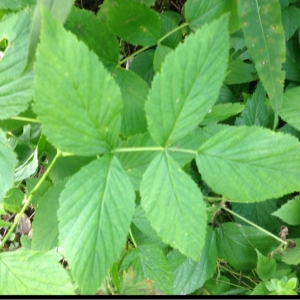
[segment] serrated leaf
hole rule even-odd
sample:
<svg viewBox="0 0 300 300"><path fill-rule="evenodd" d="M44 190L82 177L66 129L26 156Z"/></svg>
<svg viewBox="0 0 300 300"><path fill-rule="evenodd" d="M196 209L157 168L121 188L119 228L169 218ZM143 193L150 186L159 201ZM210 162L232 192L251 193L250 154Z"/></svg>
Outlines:
<svg viewBox="0 0 300 300"><path fill-rule="evenodd" d="M108 24L112 31L116 34L122 39L130 43L135 45L150 46L155 45L159 39L160 35L160 22L158 14L152 10L146 5L138 1L134 0L108 0L107 3L107 8Z"/></svg>
<svg viewBox="0 0 300 300"><path fill-rule="evenodd" d="M240 59L232 60L232 58L229 62L228 67L228 73L225 79L224 83L228 85L235 84L239 84L249 82L254 80L255 79L254 75L256 72L254 65L247 63L244 62Z"/></svg>
<svg viewBox="0 0 300 300"><path fill-rule="evenodd" d="M18 250L19 251L0 253L0 275L1 279L0 286L0 294L3 295L74 295L74 290L70 278L67 273L57 261L56 255L48 253L44 253Z"/></svg>
<svg viewBox="0 0 300 300"><path fill-rule="evenodd" d="M295 32L298 28L300 24L299 20L300 18L300 9L295 6L290 6L282 10L282 24L284 29L285 35L286 40L290 39Z"/></svg>
<svg viewBox="0 0 300 300"><path fill-rule="evenodd" d="M64 248L64 252L71 268L71 271L79 286L82 294L92 294L96 292L112 265L118 258L126 239L132 217L134 213L134 204L135 195L129 179L122 167L117 158L110 155L105 155L85 166L69 180L59 199L60 207L58 211L59 227L59 237L60 243Z"/></svg>
<svg viewBox="0 0 300 300"><path fill-rule="evenodd" d="M217 253L215 234L210 227L207 232L206 238L205 245L202 251L201 258L197 261L195 261L182 255L181 253L176 250L174 250L168 254L167 258L174 278L173 285L173 293L176 295L184 295L189 294L199 288L208 280L213 276L216 267Z"/></svg>
<svg viewBox="0 0 300 300"><path fill-rule="evenodd" d="M300 238L296 239L292 239L294 240L292 241L296 243L296 247L292 248L294 249L289 249L283 253L282 260L285 263L291 265L299 265L300 261Z"/></svg>
<svg viewBox="0 0 300 300"><path fill-rule="evenodd" d="M225 223L216 230L217 239L218 255L221 258L225 260L232 265L235 269L240 270L247 270L255 267L257 262L257 256L255 250L255 248L259 250L262 254L267 255L278 246L279 243L273 238L266 234L253 227L243 226L233 223Z"/></svg>
<svg viewBox="0 0 300 300"><path fill-rule="evenodd" d="M204 180L214 191L236 202L257 202L272 198L277 198L289 193L300 190L300 184L299 180L300 172L300 145L297 139L289 135L279 133L275 133L267 129L256 127L249 127L241 126L239 127L230 127L215 135L200 147L196 159L197 165Z"/></svg>
<svg viewBox="0 0 300 300"><path fill-rule="evenodd" d="M25 7L33 6L36 2L36 0L2 0L0 3L0 8L3 9L17 10L21 9Z"/></svg>
<svg viewBox="0 0 300 300"><path fill-rule="evenodd" d="M158 45L155 51L153 63L154 70L155 72L159 72L161 68L162 63L164 62L167 55L172 52L172 49L166 46L159 44Z"/></svg>
<svg viewBox="0 0 300 300"><path fill-rule="evenodd" d="M141 205L145 212L146 216L155 230L165 243L170 244L173 248L177 249L183 254L196 260L200 257L205 240L206 226L206 217L205 204L201 192L192 180L167 153L162 152L156 156L147 169L143 176L140 189L141 197Z"/></svg>
<svg viewBox="0 0 300 300"><path fill-rule="evenodd" d="M34 109L42 125L43 131L51 143L62 151L84 156L91 156L111 149L117 142L121 121L122 100L120 91L117 85L94 53L88 50L87 46L78 40L70 33L65 31L62 26L45 10L41 35L41 42L38 48L37 59L35 70L36 79L35 86L35 102Z"/></svg>
<svg viewBox="0 0 300 300"><path fill-rule="evenodd" d="M269 257L266 257L263 255L257 250L256 251L258 259L257 264L257 272L259 276L263 281L267 281L268 279L272 278L276 271L276 262L273 258Z"/></svg>
<svg viewBox="0 0 300 300"><path fill-rule="evenodd" d="M235 124L239 126L244 125L250 126L253 125L273 129L274 113L271 107L267 105L266 100L266 94L260 82L254 93L250 99L248 99L245 107L241 114L241 116L236 119Z"/></svg>
<svg viewBox="0 0 300 300"><path fill-rule="evenodd" d="M216 123L220 121L226 120L226 119L239 113L243 110L245 106L239 103L227 103L223 104L219 104L215 105L210 109L208 113L204 118L200 125L208 125Z"/></svg>
<svg viewBox="0 0 300 300"><path fill-rule="evenodd" d="M30 30L30 19L32 16L32 10L25 10L14 14L10 14L2 19L0 23L1 30L0 35L0 42L3 38L8 40L8 46L5 51L2 59L0 59L0 72L1 76L0 85L0 119L6 119L12 116L16 116L21 112L26 110L28 103L31 99L32 95L33 73L32 72L22 75L22 73L26 65Z"/></svg>
<svg viewBox="0 0 300 300"><path fill-rule="evenodd" d="M117 66L119 57L119 48L118 41L115 35L108 29L107 25L102 22L91 12L86 10L73 7L66 21L65 28L72 32L89 47L89 49L95 52L100 60L104 65L107 69L112 71Z"/></svg>
<svg viewBox="0 0 300 300"><path fill-rule="evenodd" d="M298 130L300 130L300 122L299 118L300 104L299 97L300 99L300 87L297 87L289 89L284 93L282 107L279 113L280 117L289 124L291 125Z"/></svg>
<svg viewBox="0 0 300 300"><path fill-rule="evenodd" d="M278 209L278 210L272 213L272 215L276 216L283 220L286 223L290 225L300 225L300 196L298 196L293 199L289 201Z"/></svg>
<svg viewBox="0 0 300 300"><path fill-rule="evenodd" d="M0 176L0 201L1 203L6 193L11 187L13 185L14 179L14 169L17 163L16 155L15 154L9 146L4 133L3 133L1 129L0 130L0 171L1 169Z"/></svg>
<svg viewBox="0 0 300 300"><path fill-rule="evenodd" d="M198 0L188 0L185 5L185 11L184 13L187 21L192 29L195 30L200 27L204 24L220 17L224 13L226 12L226 5L228 1L220 0L212 0L208 1Z"/></svg>
<svg viewBox="0 0 300 300"><path fill-rule="evenodd" d="M127 254L122 264L121 268L126 270L131 266L136 274L136 282L143 281L141 280L149 279L154 281L154 288L162 290L166 294L172 294L173 291L172 286L173 281L172 278L172 274L170 269L166 258L161 249L156 246L148 244L144 246L140 246L136 248Z"/></svg>
<svg viewBox="0 0 300 300"><path fill-rule="evenodd" d="M121 133L125 136L131 136L139 133L143 133L147 131L147 123L145 115L144 106L145 101L149 92L149 88L145 81L143 80L136 74L133 71L121 69L116 69L113 74L115 80L119 86L122 94L123 102L122 120Z"/></svg>
<svg viewBox="0 0 300 300"><path fill-rule="evenodd" d="M58 246L58 221L57 212L59 208L59 197L64 188L66 184L66 180L65 180L48 189L46 193L42 197L39 201L39 204L36 209L33 224L32 226L33 230L33 234L31 246L31 249L35 251L49 251L54 248Z"/></svg>
<svg viewBox="0 0 300 300"><path fill-rule="evenodd" d="M279 3L277 0L260 1L254 0L247 1L238 1L238 11L240 19L243 25L243 30L246 44L252 58L261 81L270 99L270 100L276 116L281 106L283 91L283 84L285 76L284 71L282 71L282 64L285 60L285 56L286 52L285 47L285 40L284 33L281 21L281 11Z"/></svg>
<svg viewBox="0 0 300 300"><path fill-rule="evenodd" d="M228 56L229 40L227 28L228 20L228 15L208 25L204 26L194 34L189 35L185 40L185 43L178 46L175 50L167 56L160 73L155 76L145 107L148 124L148 130L155 141L162 146L169 146L184 137L187 133L195 128L202 120L217 99L222 82L224 79ZM214 38L218 35L218 39Z"/></svg>

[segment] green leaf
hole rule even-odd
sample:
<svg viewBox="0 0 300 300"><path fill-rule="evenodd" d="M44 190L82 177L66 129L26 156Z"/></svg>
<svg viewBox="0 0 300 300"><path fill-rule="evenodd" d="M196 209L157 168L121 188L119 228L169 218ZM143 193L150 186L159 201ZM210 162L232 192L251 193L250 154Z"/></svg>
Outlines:
<svg viewBox="0 0 300 300"><path fill-rule="evenodd" d="M31 6L35 5L36 1L37 0L1 0L0 5L0 9L4 9L17 10L22 9L22 8Z"/></svg>
<svg viewBox="0 0 300 300"><path fill-rule="evenodd" d="M115 35L108 29L107 25L102 22L91 12L83 9L83 10L73 7L66 21L65 28L72 32L89 47L89 49L95 52L100 60L108 70L112 71L118 65L119 53L119 48L118 41Z"/></svg>
<svg viewBox="0 0 300 300"><path fill-rule="evenodd" d="M283 86L285 74L282 70L282 64L285 60L285 56L286 52L285 47L285 40L284 33L281 21L281 10L278 0L263 1L251 0L247 1L238 1L238 10L240 19L243 25L243 30L246 44L252 58L261 81L270 99L270 100L276 116L281 106L283 91Z"/></svg>
<svg viewBox="0 0 300 300"><path fill-rule="evenodd" d="M138 1L147 5L148 6L150 6L154 4L156 0L138 0Z"/></svg>
<svg viewBox="0 0 300 300"><path fill-rule="evenodd" d="M196 158L197 165L204 180L214 191L236 202L258 202L273 198L277 198L289 193L300 190L300 184L299 180L300 172L300 145L297 139L289 135L279 133L275 133L267 129L256 127L242 127L230 127L216 134L199 148Z"/></svg>
<svg viewBox="0 0 300 300"><path fill-rule="evenodd" d="M143 281L141 280L149 279L154 281L154 288L162 290L166 294L172 294L172 274L170 269L166 258L161 249L156 246L148 244L144 246L140 246L136 248L127 254L122 264L121 269L128 270L131 266L136 274L136 282Z"/></svg>
<svg viewBox="0 0 300 300"><path fill-rule="evenodd" d="M50 181L46 180L44 180L38 190L33 194L32 198L31 203L34 207L37 206L37 205L39 201L52 185ZM29 193L33 190L38 183L40 179L41 178L27 178L26 181L26 186L27 188Z"/></svg>
<svg viewBox="0 0 300 300"><path fill-rule="evenodd" d="M48 189L47 191L40 200L35 212L34 220L32 226L34 234L32 238L31 249L37 251L49 251L54 248L58 246L58 221L57 212L59 208L59 197L64 188L66 184L66 179L58 184Z"/></svg>
<svg viewBox="0 0 300 300"><path fill-rule="evenodd" d="M19 250L17 251L0 253L0 278L1 276L0 291L0 295L74 295L74 291L68 274L58 262L55 254Z"/></svg>
<svg viewBox="0 0 300 300"><path fill-rule="evenodd" d="M121 69L116 69L113 75L115 80L119 86L122 94L123 102L122 120L121 133L125 136L129 136L134 135L139 133L143 133L147 131L147 123L145 115L144 106L145 101L149 92L149 88L145 81L143 80L136 74L133 71Z"/></svg>
<svg viewBox="0 0 300 300"><path fill-rule="evenodd" d="M213 278L209 280L205 283L204 288L208 291L210 295L220 295L229 291L230 289L230 280L225 276L216 277L218 278Z"/></svg>
<svg viewBox="0 0 300 300"><path fill-rule="evenodd" d="M12 187L14 180L14 169L17 163L16 156L15 154L9 146L4 133L3 133L1 129L0 130L0 171L1 169L0 176L0 201L1 203L3 199L8 190Z"/></svg>
<svg viewBox="0 0 300 300"><path fill-rule="evenodd" d="M223 104L220 104L214 105L208 113L204 118L200 125L208 125L212 124L225 120L230 117L240 113L244 108L245 106L239 103L227 103Z"/></svg>
<svg viewBox="0 0 300 300"><path fill-rule="evenodd" d="M300 18L300 9L295 6L290 6L282 10L282 24L284 29L285 35L286 40L290 39L294 33L295 33L298 28L300 24L299 20Z"/></svg>
<svg viewBox="0 0 300 300"><path fill-rule="evenodd" d="M149 131L154 140L161 146L169 146L184 137L187 133L195 128L202 120L208 111L213 105L217 99L222 82L224 78L227 65L229 42L227 27L228 21L228 15L208 25L204 26L194 34L189 35L185 40L185 43L178 46L175 50L167 56L160 73L155 76L145 107Z"/></svg>
<svg viewBox="0 0 300 300"><path fill-rule="evenodd" d="M22 202L24 198L24 193L18 188L14 187L8 191L4 200L4 206L6 210L12 212L16 213L20 212L20 211L22 207Z"/></svg>
<svg viewBox="0 0 300 300"><path fill-rule="evenodd" d="M239 126L241 125L245 125L249 126L254 125L268 128L272 129L274 120L274 113L272 109L266 102L266 94L260 82L254 93L250 99L248 99L244 110L242 111L241 116L236 119L235 124Z"/></svg>
<svg viewBox="0 0 300 300"><path fill-rule="evenodd" d="M118 86L94 53L88 50L87 46L77 40L75 36L68 32L45 10L40 44L38 48L37 59L35 70L36 77L35 88L35 102L34 109L42 125L43 131L51 143L62 151L84 156L91 156L108 150L114 147L117 141L121 122L122 99ZM82 74L86 74L83 81Z"/></svg>
<svg viewBox="0 0 300 300"><path fill-rule="evenodd" d="M153 63L155 73L156 72L160 72L161 66L163 62L164 62L167 55L172 52L172 49L168 47L161 44L158 44L155 51Z"/></svg>
<svg viewBox="0 0 300 300"><path fill-rule="evenodd" d="M257 264L257 272L259 276L263 281L267 281L268 279L272 278L276 271L276 261L272 258L263 256L257 249L256 251L258 259Z"/></svg>
<svg viewBox="0 0 300 300"><path fill-rule="evenodd" d="M296 196L295 198L289 201L278 209L278 210L272 213L272 215L276 216L283 220L286 223L290 225L300 225L300 196Z"/></svg>
<svg viewBox="0 0 300 300"><path fill-rule="evenodd" d="M295 87L297 88L293 88L289 89L284 93L282 107L279 113L280 117L289 124L291 125L298 130L300 130L300 121L299 119L300 103L299 99L300 95L300 87Z"/></svg>
<svg viewBox="0 0 300 300"><path fill-rule="evenodd" d="M26 110L28 103L31 99L32 95L33 73L32 72L22 75L22 73L26 65L27 56L28 50L27 52L30 30L30 19L32 16L32 10L25 10L14 14L9 14L2 19L0 23L1 30L0 35L0 42L3 38L8 40L8 46L5 51L2 59L0 59L0 72L1 76L0 85L0 119L6 119L17 115L21 112Z"/></svg>
<svg viewBox="0 0 300 300"><path fill-rule="evenodd" d="M269 294L269 290L267 289L265 284L264 282L260 282L260 283L256 285L250 295L267 295Z"/></svg>
<svg viewBox="0 0 300 300"><path fill-rule="evenodd" d="M140 189L141 197L141 204L152 226L165 243L170 244L173 248L177 249L185 255L194 259L198 260L200 256L205 242L206 222L206 211L201 192L192 180L167 153L162 152L158 154L151 163L144 174Z"/></svg>
<svg viewBox="0 0 300 300"><path fill-rule="evenodd" d="M167 258L172 272L174 280L173 285L173 293L177 295L184 295L189 294L199 288L208 280L213 276L216 267L217 253L215 234L209 226L206 238L205 245L202 251L200 260L196 261L186 257L176 250L174 250L168 254Z"/></svg>
<svg viewBox="0 0 300 300"><path fill-rule="evenodd" d="M234 223L223 223L216 231L217 238L218 256L226 261L230 264L237 270L247 270L255 267L257 262L257 255L255 251L255 248L259 250L262 254L267 255L278 246L278 242L268 235L262 232L255 228L246 226L242 226Z"/></svg>
<svg viewBox="0 0 300 300"><path fill-rule="evenodd" d="M293 249L288 249L288 251L285 251L282 257L282 261L287 264L292 265L299 265L300 263L300 238L296 238L292 241L296 243L296 247L292 248Z"/></svg>
<svg viewBox="0 0 300 300"><path fill-rule="evenodd" d="M287 49L286 52L286 62L283 66L283 70L285 70L286 74L286 79L287 79L295 81L300 82L300 60L299 45L298 38L296 37L292 37L286 44ZM283 102L284 104L284 99Z"/></svg>
<svg viewBox="0 0 300 300"><path fill-rule="evenodd" d="M187 21L192 29L195 30L201 27L206 23L218 18L224 13L226 12L226 6L228 1L220 0L212 0L208 1L196 0L188 0L185 5L185 10L184 14Z"/></svg>
<svg viewBox="0 0 300 300"><path fill-rule="evenodd" d="M59 227L59 239L71 268L71 271L79 286L82 294L92 294L96 292L112 265L118 258L126 239L132 217L134 213L134 191L128 178L117 158L109 155L105 155L85 166L69 180L59 199L60 207L58 211Z"/></svg>
<svg viewBox="0 0 300 300"><path fill-rule="evenodd" d="M234 60L230 59L228 66L228 73L225 79L224 83L228 85L235 84L239 84L249 82L254 80L255 79L254 75L256 72L255 68L252 64L246 63L239 59Z"/></svg>
<svg viewBox="0 0 300 300"><path fill-rule="evenodd" d="M130 43L135 45L150 46L154 45L158 42L160 35L160 22L158 14L152 10L146 5L136 0L108 0L107 3L107 8L108 24L112 31L116 34L122 39Z"/></svg>

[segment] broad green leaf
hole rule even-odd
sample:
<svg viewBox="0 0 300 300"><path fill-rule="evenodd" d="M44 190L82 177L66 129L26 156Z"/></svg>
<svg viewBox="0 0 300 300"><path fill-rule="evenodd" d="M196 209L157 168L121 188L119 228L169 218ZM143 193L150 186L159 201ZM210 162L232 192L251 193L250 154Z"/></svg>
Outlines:
<svg viewBox="0 0 300 300"><path fill-rule="evenodd" d="M230 12L229 29L229 31L231 34L241 29L242 25L239 18L238 13L237 1L233 1L229 0L227 1L226 2L226 10Z"/></svg>
<svg viewBox="0 0 300 300"><path fill-rule="evenodd" d="M277 235L280 229L281 223L279 219L271 214L277 209L277 202L276 198L271 200L267 200L263 202L255 203L232 203L232 210L243 217L252 222ZM239 218L234 216L235 222L249 227L249 224Z"/></svg>
<svg viewBox="0 0 300 300"><path fill-rule="evenodd" d="M1 0L0 5L0 9L4 9L17 10L27 7L35 5L36 1L37 0Z"/></svg>
<svg viewBox="0 0 300 300"><path fill-rule="evenodd" d="M297 139L291 136L280 133L275 133L265 128L240 126L241 127L230 127L215 135L200 147L196 159L197 165L204 180L214 191L236 202L257 202L272 198L277 198L289 193L300 190L300 145Z"/></svg>
<svg viewBox="0 0 300 300"><path fill-rule="evenodd" d="M287 49L286 50L286 62L283 66L283 70L285 70L286 74L286 79L292 80L295 81L300 82L300 60L299 45L298 38L296 37L292 37L286 44ZM283 102L284 104L284 99Z"/></svg>
<svg viewBox="0 0 300 300"><path fill-rule="evenodd" d="M257 284L254 288L250 295L268 295L269 293L269 291L266 287L265 283L263 282L261 282Z"/></svg>
<svg viewBox="0 0 300 300"><path fill-rule="evenodd" d="M65 28L72 32L89 47L89 49L95 52L100 60L104 65L107 69L112 71L117 66L119 57L119 48L118 41L115 35L108 29L107 25L102 22L91 12L83 9L83 10L73 7L66 21Z"/></svg>
<svg viewBox="0 0 300 300"><path fill-rule="evenodd" d="M74 295L74 290L70 278L67 273L59 263L55 254L17 250L18 251L0 253L0 275L1 279L0 286L0 294L3 295L69 295Z"/></svg>
<svg viewBox="0 0 300 300"><path fill-rule="evenodd" d="M156 0L138 0L138 1L147 5L150 6L154 4Z"/></svg>
<svg viewBox="0 0 300 300"><path fill-rule="evenodd" d="M213 278L209 280L205 283L204 288L208 291L210 295L220 295L229 291L230 287L230 280L225 276L216 277L218 278Z"/></svg>
<svg viewBox="0 0 300 300"><path fill-rule="evenodd" d="M300 24L300 9L295 6L290 6L282 10L282 24L284 29L285 35L286 40L290 39L295 32L298 28Z"/></svg>
<svg viewBox="0 0 300 300"><path fill-rule="evenodd" d="M136 56L130 64L129 69L133 71L137 74L148 83L149 87L150 86L153 78L154 72L153 62L154 56L154 50L148 50Z"/></svg>
<svg viewBox="0 0 300 300"><path fill-rule="evenodd" d="M32 198L31 203L34 207L36 207L39 201L52 185L50 181L46 180L44 180L37 191L33 194ZM28 192L31 192L39 182L40 178L32 178L32 177L26 179L26 186L28 190Z"/></svg>
<svg viewBox="0 0 300 300"><path fill-rule="evenodd" d="M172 284L172 274L170 269L166 258L162 250L156 246L148 244L144 246L140 246L136 248L127 254L122 264L121 269L128 270L131 266L136 274L136 282L143 281L141 280L149 279L154 281L154 288L162 290L165 294L169 295L173 293Z"/></svg>
<svg viewBox="0 0 300 300"><path fill-rule="evenodd" d="M216 102L216 104L228 103L232 103L237 102L237 101L233 93L227 85L222 85L222 87L221 87L218 99Z"/></svg>
<svg viewBox="0 0 300 300"><path fill-rule="evenodd" d="M173 293L177 295L184 295L189 294L199 288L208 280L213 276L216 267L217 253L215 234L209 227L206 237L205 245L202 251L201 257L197 262L191 259L186 257L176 250L174 250L168 254L167 258L173 275Z"/></svg>
<svg viewBox="0 0 300 300"><path fill-rule="evenodd" d="M278 0L264 0L262 1L252 0L246 1L238 1L238 10L243 29L246 44L252 58L261 81L270 99L270 100L276 116L281 106L283 91L283 86L285 75L283 70L282 72L282 64L285 60L285 56L286 52L285 47L285 40L284 33L281 21L281 10Z"/></svg>
<svg viewBox="0 0 300 300"><path fill-rule="evenodd" d="M117 85L94 53L88 50L88 48L73 35L66 30L44 9L44 18L40 44L37 51L38 57L35 69L36 80L35 85L35 102L34 109L42 125L43 131L50 142L62 151L74 153L75 155L90 156L98 154L114 147L117 141L121 122L122 99L120 91Z"/></svg>
<svg viewBox="0 0 300 300"><path fill-rule="evenodd" d="M257 272L259 276L263 281L267 281L268 279L272 278L276 271L276 262L274 258L266 257L263 255L257 250L256 251L258 259L257 264Z"/></svg>
<svg viewBox="0 0 300 300"><path fill-rule="evenodd" d="M225 120L230 117L238 114L243 110L245 106L239 103L226 103L224 104L219 104L215 105L210 109L208 113L204 118L200 125L208 125L212 124Z"/></svg>
<svg viewBox="0 0 300 300"><path fill-rule="evenodd" d="M153 63L154 71L156 72L160 72L161 68L161 66L165 60L166 56L173 51L172 50L172 49L168 47L161 44L158 44L155 51Z"/></svg>
<svg viewBox="0 0 300 300"><path fill-rule="evenodd" d="M228 66L228 73L225 79L224 83L228 85L235 84L239 84L252 81L255 79L254 75L256 72L255 68L253 64L246 63L239 59L234 60L230 59Z"/></svg>
<svg viewBox="0 0 300 300"><path fill-rule="evenodd" d="M295 198L289 201L278 209L278 210L271 214L278 217L286 223L290 225L300 225L300 196L296 196Z"/></svg>
<svg viewBox="0 0 300 300"><path fill-rule="evenodd" d="M255 251L255 248L260 251L263 255L267 255L278 246L279 243L273 238L266 234L253 227L243 226L233 223L223 223L216 231L217 238L218 256L219 257L225 260L230 264L237 270L247 270L255 267L257 263L257 255Z"/></svg>
<svg viewBox="0 0 300 300"><path fill-rule="evenodd" d="M105 155L85 166L69 180L59 199L60 207L58 211L59 229L59 239L71 269L71 271L79 286L82 294L94 294L107 274L113 263L118 259L127 237L131 220L134 213L134 204L135 195L129 179L122 167L117 158L109 155Z"/></svg>
<svg viewBox="0 0 300 300"><path fill-rule="evenodd" d="M67 17L73 4L74 4L74 0L64 0L63 6L61 0L36 0L36 4L34 13L31 24L30 40L29 44L29 48L26 71L31 70L32 66L35 59L35 54L40 38L41 29L42 25L42 10L45 6L49 10L52 16L56 18L59 23L63 24Z"/></svg>
<svg viewBox="0 0 300 300"><path fill-rule="evenodd" d="M8 46L5 51L2 59L0 59L0 72L1 76L0 83L0 119L6 119L17 115L21 112L26 110L28 103L31 99L32 95L33 73L32 72L22 75L22 73L26 65L27 56L28 50L27 52L30 30L30 19L32 15L32 10L25 10L14 14L9 14L2 19L0 23L0 42L3 38L8 40Z"/></svg>
<svg viewBox="0 0 300 300"><path fill-rule="evenodd" d="M292 239L294 240L292 241L296 243L296 247L292 249L288 249L288 251L284 252L283 256L282 257L282 261L286 263L286 264L293 265L299 265L300 263L300 238L296 239Z"/></svg>
<svg viewBox="0 0 300 300"><path fill-rule="evenodd" d="M49 251L54 248L58 246L58 222L57 211L59 208L59 197L64 188L66 184L66 179L58 184L50 188L43 196L40 200L35 212L34 220L32 225L33 231L32 243L31 249L35 251Z"/></svg>
<svg viewBox="0 0 300 300"><path fill-rule="evenodd" d="M257 87L254 93L250 99L248 99L244 110L242 111L241 116L236 119L235 124L239 126L241 125L245 125L249 126L254 125L268 128L272 129L274 120L274 113L272 109L266 102L266 94L263 88L261 82Z"/></svg>
<svg viewBox="0 0 300 300"><path fill-rule="evenodd" d="M108 24L112 31L116 34L122 39L130 43L135 45L150 46L154 45L158 42L160 35L160 22L158 14L152 10L144 4L136 0L107 0L107 8Z"/></svg>
<svg viewBox="0 0 300 300"><path fill-rule="evenodd" d="M185 255L194 259L198 260L200 256L205 242L206 226L206 217L205 204L201 193L197 186L191 179L167 153L162 152L157 155L148 167L143 176L140 189L141 197L141 205L145 212L147 218L162 240Z"/></svg>
<svg viewBox="0 0 300 300"><path fill-rule="evenodd" d="M178 46L175 50L167 56L160 73L155 76L145 107L149 131L154 140L161 146L169 146L184 137L187 133L195 128L202 120L217 99L226 71L229 45L229 40L227 28L228 20L228 15L203 27L194 34L189 35L185 40L185 43Z"/></svg>
<svg viewBox="0 0 300 300"><path fill-rule="evenodd" d="M14 169L17 163L16 155L15 154L9 146L4 133L3 133L1 129L0 130L0 171L1 169L0 176L0 201L1 203L3 199L8 190L12 187L14 180Z"/></svg>
<svg viewBox="0 0 300 300"><path fill-rule="evenodd" d="M300 105L300 87L296 87L296 88L289 89L284 93L282 107L279 113L280 117L289 124L291 125L298 130L300 130L300 121L299 117Z"/></svg>
<svg viewBox="0 0 300 300"><path fill-rule="evenodd" d="M188 0L185 5L185 10L184 14L187 21L192 29L195 30L201 27L206 23L218 18L224 13L226 12L227 0L212 0L208 1L198 0Z"/></svg>
<svg viewBox="0 0 300 300"><path fill-rule="evenodd" d="M9 190L6 194L6 196L4 199L4 206L6 210L15 213L19 213L22 207L22 202L24 198L24 194L19 188L13 187L13 188Z"/></svg>
<svg viewBox="0 0 300 300"><path fill-rule="evenodd" d="M144 106L145 101L149 92L149 88L145 81L143 80L136 74L133 71L121 69L116 69L113 74L115 80L119 86L122 94L123 102L122 120L121 133L125 136L131 136L139 133L143 133L147 131L147 123L145 115Z"/></svg>

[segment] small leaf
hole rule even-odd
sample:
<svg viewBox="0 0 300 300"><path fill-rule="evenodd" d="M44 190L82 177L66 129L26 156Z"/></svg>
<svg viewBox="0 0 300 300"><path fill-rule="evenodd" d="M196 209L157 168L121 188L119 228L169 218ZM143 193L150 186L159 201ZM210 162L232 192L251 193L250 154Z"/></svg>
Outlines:
<svg viewBox="0 0 300 300"><path fill-rule="evenodd" d="M263 256L257 249L256 251L258 259L257 266L257 272L259 276L263 281L267 281L269 279L273 278L274 275L276 271L276 261L272 258Z"/></svg>
<svg viewBox="0 0 300 300"><path fill-rule="evenodd" d="M278 210L271 214L278 217L288 224L296 226L296 225L300 225L300 196L296 196L295 198L289 201L278 209Z"/></svg>
<svg viewBox="0 0 300 300"><path fill-rule="evenodd" d="M57 261L56 255L48 253L19 250L11 252L5 252L0 254L0 278L1 276L0 291L0 295L74 295L74 290L70 278L67 273Z"/></svg>
<svg viewBox="0 0 300 300"><path fill-rule="evenodd" d="M224 78L227 65L229 42L227 27L228 21L228 15L208 25L204 26L194 34L189 35L186 39L184 44L179 45L174 51L167 56L162 68L161 73L156 74L145 107L149 131L154 140L161 146L169 146L182 138L199 124L217 99L222 82ZM219 39L214 38L218 35Z"/></svg>
<svg viewBox="0 0 300 300"><path fill-rule="evenodd" d="M1 0L0 5L0 9L4 9L17 10L21 9L25 7L32 6L36 4L36 0Z"/></svg>
<svg viewBox="0 0 300 300"><path fill-rule="evenodd" d="M288 249L288 251L285 251L282 257L282 261L285 263L289 265L294 265L296 266L300 264L300 238L293 238L293 242L296 243L296 247L292 248L293 249Z"/></svg>
<svg viewBox="0 0 300 300"><path fill-rule="evenodd" d="M252 81L255 79L254 75L256 72L255 68L252 64L246 63L239 59L234 60L230 59L228 66L228 73L225 79L224 83L228 85L245 83L248 82Z"/></svg>
<svg viewBox="0 0 300 300"><path fill-rule="evenodd" d="M94 294L107 274L112 265L118 258L126 239L132 217L134 213L134 191L128 178L117 158L110 155L105 155L85 166L69 180L59 199L60 207L58 211L59 229L59 239L71 269L71 271L79 286L82 294Z"/></svg>
<svg viewBox="0 0 300 300"><path fill-rule="evenodd" d="M152 10L144 4L136 0L108 0L107 3L107 8L108 24L112 31L116 34L122 39L130 43L135 45L150 46L156 44L159 39L160 35L160 21L157 13Z"/></svg>
<svg viewBox="0 0 300 300"><path fill-rule="evenodd" d="M275 133L267 129L256 127L249 127L241 126L239 127L229 127L215 135L199 148L199 153L196 157L197 166L205 182L216 192L236 202L256 202L263 201L267 199L280 197L288 193L300 190L300 184L299 180L300 172L300 145L297 139L289 135L279 133Z"/></svg>
<svg viewBox="0 0 300 300"><path fill-rule="evenodd" d="M158 44L155 51L153 63L155 73L156 72L160 72L161 68L161 66L165 60L166 56L173 51L172 50L172 49L168 47L161 44Z"/></svg>
<svg viewBox="0 0 300 300"><path fill-rule="evenodd" d="M4 206L6 210L12 212L16 213L20 212L20 211L22 207L22 202L24 198L24 193L18 188L14 187L8 191L5 198L4 199Z"/></svg>
<svg viewBox="0 0 300 300"><path fill-rule="evenodd" d="M298 28L300 24L299 20L300 18L300 9L295 6L290 6L282 10L282 24L284 29L285 35L286 40L290 39Z"/></svg>
<svg viewBox="0 0 300 300"><path fill-rule="evenodd" d="M91 156L111 149L117 142L121 121L122 100L120 90L108 72L93 52L89 51L86 45L79 41L70 33L65 31L61 25L45 10L40 44L37 53L37 62L35 66L36 81L35 86L35 102L34 109L42 125L43 131L49 140L62 151L84 156ZM82 73L86 74L83 81Z"/></svg>
<svg viewBox="0 0 300 300"><path fill-rule="evenodd" d="M151 163L144 174L140 189L142 198L141 203L146 215L152 226L165 243L170 244L173 248L177 249L185 255L190 257L197 261L200 257L205 240L206 226L206 217L205 204L200 191L196 185L192 180L167 153L159 153Z"/></svg>
<svg viewBox="0 0 300 300"><path fill-rule="evenodd" d="M300 82L300 54L298 50L299 49L299 45L298 38L296 37L292 37L286 44L287 49L286 52L286 63L283 64L283 70L285 70L286 74L286 79L295 81ZM284 101L283 99L283 103L284 105Z"/></svg>

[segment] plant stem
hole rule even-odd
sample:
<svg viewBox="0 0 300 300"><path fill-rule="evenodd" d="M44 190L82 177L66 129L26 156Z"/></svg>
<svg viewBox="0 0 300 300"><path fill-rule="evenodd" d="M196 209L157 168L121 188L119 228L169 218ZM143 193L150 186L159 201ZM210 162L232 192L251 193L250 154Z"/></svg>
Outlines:
<svg viewBox="0 0 300 300"><path fill-rule="evenodd" d="M21 210L16 216L14 220L14 222L8 232L3 239L0 245L0 250L1 250L9 238L12 233L15 229L21 218L23 214L29 205L32 199L33 195L40 187L45 180L51 170L55 164L61 153L58 149L56 155L51 163L43 175L33 189L27 196L27 199L24 205Z"/></svg>
<svg viewBox="0 0 300 300"><path fill-rule="evenodd" d="M203 196L204 200L206 200L210 202L225 201L227 201L227 199L222 197L213 197Z"/></svg>
<svg viewBox="0 0 300 300"><path fill-rule="evenodd" d="M177 31L180 30L185 27L188 26L188 23L183 23L177 27L169 32L159 39L158 44L160 43L165 39Z"/></svg>
<svg viewBox="0 0 300 300"><path fill-rule="evenodd" d="M33 123L39 123L39 121L35 119L23 117L17 116L9 118L13 120L28 122Z"/></svg>
<svg viewBox="0 0 300 300"><path fill-rule="evenodd" d="M130 55L122 60L119 61L118 65L121 65L131 58L132 58L137 55L141 53L149 48L150 48L150 46L147 46L143 47Z"/></svg>
<svg viewBox="0 0 300 300"><path fill-rule="evenodd" d="M133 236L131 229L129 229L129 233L132 241L135 247L136 249L137 247L137 245Z"/></svg>
<svg viewBox="0 0 300 300"><path fill-rule="evenodd" d="M273 234L263 228L252 222L248 220L236 213L226 207L222 207L222 209L228 212L244 221L260 230L261 231L277 240L281 243L282 243L286 245L288 244L287 241L285 241Z"/></svg>

